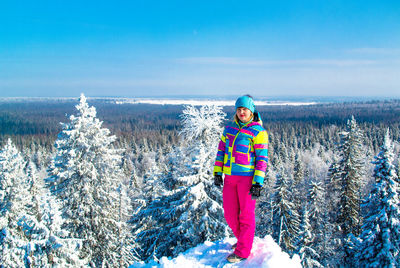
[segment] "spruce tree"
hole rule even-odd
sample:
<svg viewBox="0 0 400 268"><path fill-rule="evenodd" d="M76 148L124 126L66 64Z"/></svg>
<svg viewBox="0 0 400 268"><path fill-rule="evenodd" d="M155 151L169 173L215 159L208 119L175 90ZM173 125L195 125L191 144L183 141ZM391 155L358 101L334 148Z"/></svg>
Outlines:
<svg viewBox="0 0 400 268"><path fill-rule="evenodd" d="M59 224L53 224L63 222L61 218L57 217L58 209L46 193L42 179L38 175L36 165L30 161L26 168L27 175L23 171L24 160L10 140L0 154L1 180L2 185L9 185L5 187L9 202L4 214L1 218L1 233L0 235L1 263L9 267L49 267L55 265L59 265L63 267L74 266L82 266L83 262L78 259L80 242L73 239L69 239L64 237Z"/></svg>
<svg viewBox="0 0 400 268"><path fill-rule="evenodd" d="M272 236L282 248L284 250L292 252L296 249L296 245L299 231L299 216L295 206L292 200L291 190L292 183L285 177L283 166L277 166L278 170L276 174L276 181L274 189L274 194L273 201L274 199L273 226L273 231Z"/></svg>
<svg viewBox="0 0 400 268"><path fill-rule="evenodd" d="M88 259L91 266L109 265L110 266L119 265L119 260L115 259L113 253L119 247L118 226L118 194L117 189L123 176L121 165L121 151L114 148L115 136L111 135L109 130L102 127L102 123L96 116L96 109L87 105L86 98L82 93L80 102L76 107L78 112L77 116L71 114L69 123L62 124L63 128L55 143L56 155L52 161L49 171L48 183L53 194L57 196L61 203L62 211L65 222L62 227L69 232L71 237L82 240L81 258Z"/></svg>
<svg viewBox="0 0 400 268"><path fill-rule="evenodd" d="M324 230L321 246L324 250L320 253L322 261L325 266L340 266L343 258L342 238L339 225L338 226L340 212L338 209L340 201L341 189L341 180L342 172L339 164L340 160L338 155L334 155L333 159L328 171L328 175L326 179L325 187L325 197L326 209L324 212L325 217Z"/></svg>
<svg viewBox="0 0 400 268"><path fill-rule="evenodd" d="M116 236L117 236L119 242L117 247L113 254L113 259L115 260L114 265L118 264L119 267L125 267L134 261L138 261L139 259L136 252L134 252L134 247L135 243L131 234L131 226L128 224L129 218L132 214L131 206L132 208L131 202L128 196L128 188L121 182L117 190L118 194L117 207L118 216L117 214L117 227L118 227Z"/></svg>
<svg viewBox="0 0 400 268"><path fill-rule="evenodd" d="M297 252L300 256L303 267L324 267L318 262L319 256L317 251L312 247L314 238L311 225L309 221L309 217L307 206L305 206L302 211L302 215L299 230L298 245Z"/></svg>
<svg viewBox="0 0 400 268"><path fill-rule="evenodd" d="M381 150L374 160L375 167L374 172L375 184L368 198L363 205L367 213L364 218L363 231L360 237L362 242L360 252L358 256L361 267L398 267L400 264L400 223L399 188L398 179L395 166L393 164L394 157L393 150L393 146L389 134L389 130L387 130Z"/></svg>
<svg viewBox="0 0 400 268"><path fill-rule="evenodd" d="M21 154L9 138L0 152L0 263L6 266L13 267L23 267L24 263L25 247L29 239L25 236L18 223L20 218L26 213L25 209L28 202L28 184L24 168L26 163Z"/></svg>
<svg viewBox="0 0 400 268"><path fill-rule="evenodd" d="M25 254L24 259L26 267L47 267L51 266L70 267L77 267L85 265L88 261L79 258L80 249L82 244L81 240L68 237L65 231L61 227L63 222L59 205L57 201L46 189L41 189L42 194L37 199L39 205L38 210L36 215L32 215L28 213L18 221L19 228L23 230L25 237L28 238L28 242L25 246Z"/></svg>
<svg viewBox="0 0 400 268"><path fill-rule="evenodd" d="M361 193L360 188L362 178L363 180L365 155L363 149L363 135L353 116L347 123L347 130L341 133L341 139L340 152L341 156L339 165L341 188L340 192L339 211L338 224L341 230L341 239L344 250L344 252L342 263L345 265L353 265L353 258L354 254L352 245L346 243L346 241L352 241L352 237L358 236L360 232L361 217L360 212Z"/></svg>
<svg viewBox="0 0 400 268"><path fill-rule="evenodd" d="M325 228L327 220L326 208L325 199L325 194L324 189L321 182L317 182L311 181L310 185L309 194L309 205L310 209L308 215L311 226L311 230L313 234L314 238L312 242L312 246L317 252L321 252L325 249L323 243L324 243L326 228ZM321 258L316 260L321 261Z"/></svg>
<svg viewBox="0 0 400 268"><path fill-rule="evenodd" d="M295 154L294 167L294 174L293 176L295 185L297 185L304 181L304 173L305 175L304 167L303 163L298 152Z"/></svg>

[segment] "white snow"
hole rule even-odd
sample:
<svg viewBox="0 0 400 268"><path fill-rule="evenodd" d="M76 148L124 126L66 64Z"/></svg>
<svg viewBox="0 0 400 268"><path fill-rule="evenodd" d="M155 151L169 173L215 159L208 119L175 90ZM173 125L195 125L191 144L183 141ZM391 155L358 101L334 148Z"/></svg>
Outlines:
<svg viewBox="0 0 400 268"><path fill-rule="evenodd" d="M207 105L230 106L234 106L236 100L222 99L194 98L186 97L179 98L157 97L140 98L110 97L89 97L86 99L95 100L106 100L112 103L121 104L145 104L168 105L189 105L200 106ZM77 99L74 97L0 97L0 102L34 102L57 101L61 102L70 101L74 101ZM295 106L304 105L314 105L319 102L311 101L271 100L271 101L262 100L262 101L256 100L254 105L258 106L291 105Z"/></svg>
<svg viewBox="0 0 400 268"><path fill-rule="evenodd" d="M223 240L215 242L207 242L180 254L175 259L165 257L161 258L159 263L153 261L148 263L138 262L131 265L130 268L154 268L158 267L171 268L200 268L223 267L227 268L232 267L265 268L283 268L294 268L301 267L299 255L295 255L291 258L287 253L282 252L281 248L277 245L271 236L268 235L264 238L255 237L252 252L249 258L241 262L235 264L227 263L226 258L232 251L231 246L236 242L236 238L227 238Z"/></svg>
<svg viewBox="0 0 400 268"><path fill-rule="evenodd" d="M203 99L172 99L142 98L132 99L126 98L122 98L115 101L116 104L146 104L169 105L187 105L202 106L207 105L228 106L234 106L236 100L225 100ZM315 102L302 102L280 101L255 101L255 106L278 105L311 105L318 104Z"/></svg>

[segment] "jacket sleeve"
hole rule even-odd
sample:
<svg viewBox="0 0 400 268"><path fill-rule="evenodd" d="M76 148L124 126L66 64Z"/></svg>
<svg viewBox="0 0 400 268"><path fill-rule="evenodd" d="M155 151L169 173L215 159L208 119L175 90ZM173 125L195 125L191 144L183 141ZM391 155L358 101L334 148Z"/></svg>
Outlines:
<svg viewBox="0 0 400 268"><path fill-rule="evenodd" d="M214 166L214 170L213 172L214 176L217 175L222 175L223 171L224 159L226 143L226 127L223 133L219 142L217 154L216 159Z"/></svg>
<svg viewBox="0 0 400 268"><path fill-rule="evenodd" d="M254 149L256 157L255 162L255 170L253 180L253 184L260 183L258 184L263 185L266 171L268 164L268 136L267 132L264 130L260 132L259 132L257 136L253 139L254 145Z"/></svg>

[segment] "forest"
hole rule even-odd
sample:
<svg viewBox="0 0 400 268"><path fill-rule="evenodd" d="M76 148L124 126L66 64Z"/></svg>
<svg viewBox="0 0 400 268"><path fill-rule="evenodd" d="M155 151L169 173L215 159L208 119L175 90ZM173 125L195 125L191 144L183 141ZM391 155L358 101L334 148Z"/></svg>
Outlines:
<svg viewBox="0 0 400 268"><path fill-rule="evenodd" d="M117 104L110 99L88 99L83 95L78 99L34 99L30 100L2 99L0 105L0 260L6 267L54 267L59 266L126 267L136 261L158 260L163 256L174 256L207 240L212 241L232 235L227 227L223 216L221 190L213 185L212 170L218 142L225 123L233 118L235 107L131 104ZM304 267L394 267L400 265L399 157L400 153L400 100L378 100L374 101L321 103L313 105L279 105L257 107L269 136L269 166L262 196L257 202L257 237L271 235L284 251L290 254L298 254Z"/></svg>

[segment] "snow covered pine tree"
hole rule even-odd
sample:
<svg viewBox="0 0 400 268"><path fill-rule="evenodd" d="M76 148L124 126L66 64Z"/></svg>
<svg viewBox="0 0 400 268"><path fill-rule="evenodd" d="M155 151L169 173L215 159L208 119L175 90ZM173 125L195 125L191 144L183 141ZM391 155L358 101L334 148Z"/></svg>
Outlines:
<svg viewBox="0 0 400 268"><path fill-rule="evenodd" d="M394 160L393 147L389 134L389 130L387 130L381 150L375 159L375 167L374 172L375 184L368 198L363 205L366 209L367 213L365 217L361 237L361 248L358 257L361 267L400 267L400 221L399 192L400 192L397 175L393 161Z"/></svg>
<svg viewBox="0 0 400 268"><path fill-rule="evenodd" d="M24 261L25 249L28 239L18 225L18 221L25 213L25 207L28 201L27 198L27 193L28 185L26 176L24 172L24 168L26 163L18 149L12 143L11 139L8 139L6 144L0 152L0 263L9 267L22 267L25 265Z"/></svg>
<svg viewBox="0 0 400 268"><path fill-rule="evenodd" d="M98 267L107 266L119 266L122 261L126 266L131 258L127 256L120 256L120 252L130 252L121 249L120 239L119 235L124 224L119 224L120 209L118 207L120 196L118 191L123 172L121 166L122 152L112 146L117 137L110 135L110 131L102 126L102 122L96 118L96 109L87 105L86 98L82 93L80 97L80 102L76 107L78 111L78 116L70 115L70 123L62 124L63 128L56 141L55 146L57 151L49 169L50 176L47 180L53 194L59 198L65 223L62 227L69 232L72 237L82 239L83 243L81 253L81 259L87 259L90 265Z"/></svg>
<svg viewBox="0 0 400 268"><path fill-rule="evenodd" d="M314 236L311 232L311 225L309 221L308 210L307 206L304 206L302 213L302 218L299 229L300 229L299 233L298 242L298 247L297 251L300 256L303 267L323 267L317 260L319 257L318 253L312 248L312 244Z"/></svg>
<svg viewBox="0 0 400 268"><path fill-rule="evenodd" d="M341 133L341 141L340 150L341 158L339 164L341 187L339 207L339 211L338 224L341 230L341 245L338 246L343 250L344 248L341 264L345 266L354 266L354 250L356 250L356 237L359 236L361 224L360 205L361 201L360 192L361 183L364 173L364 169L365 155L363 147L363 134L356 122L356 121L353 115L349 121L348 119L346 130Z"/></svg>
<svg viewBox="0 0 400 268"><path fill-rule="evenodd" d="M273 223L272 236L282 248L282 249L286 251L293 252L296 248L296 240L299 234L299 230L300 218L292 201L293 197L290 190L292 185L289 181L289 179L285 177L284 169L281 163L279 162L275 165L277 165L276 182L275 182L273 198ZM290 177L291 182L294 181Z"/></svg>
<svg viewBox="0 0 400 268"><path fill-rule="evenodd" d="M4 148L0 153L0 179L1 189L0 191L2 212L0 220L0 227L1 231L0 238L0 258L1 264L11 267L46 267L57 265L64 267L72 266L76 267L84 264L78 258L78 250L80 243L75 239L63 238L63 234L58 223L63 222L59 215L57 206L38 178L34 164L30 162L27 167L27 175L23 170L25 163L21 155L9 139Z"/></svg>

